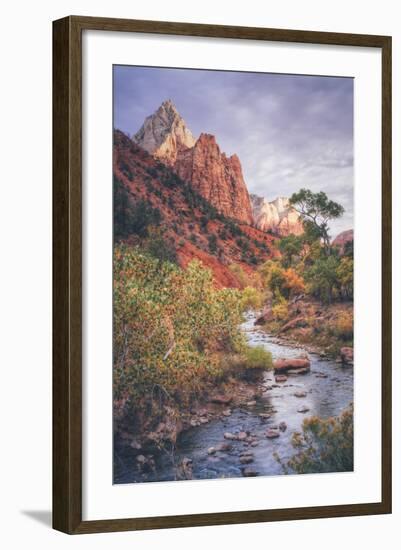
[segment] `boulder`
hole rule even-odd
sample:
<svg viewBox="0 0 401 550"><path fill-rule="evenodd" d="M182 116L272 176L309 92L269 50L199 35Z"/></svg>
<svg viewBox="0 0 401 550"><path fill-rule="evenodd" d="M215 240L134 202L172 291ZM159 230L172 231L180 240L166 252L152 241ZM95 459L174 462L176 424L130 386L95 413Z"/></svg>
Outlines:
<svg viewBox="0 0 401 550"><path fill-rule="evenodd" d="M266 435L267 438L272 439L277 438L281 435L280 434L277 430L271 428L267 430L265 435Z"/></svg>
<svg viewBox="0 0 401 550"><path fill-rule="evenodd" d="M254 325L263 325L267 323L268 322L273 320L273 316L272 311L270 307L265 307L261 315L255 320Z"/></svg>
<svg viewBox="0 0 401 550"><path fill-rule="evenodd" d="M301 370L306 369L306 371L310 371L310 361L308 357L297 357L299 358L278 359L273 362L274 372L276 374L284 374L289 371L298 372Z"/></svg>
<svg viewBox="0 0 401 550"><path fill-rule="evenodd" d="M228 405L232 400L232 396L224 395L216 395L210 399L210 402L217 404Z"/></svg>
<svg viewBox="0 0 401 550"><path fill-rule="evenodd" d="M342 363L352 365L353 363L354 356L353 352L353 348L349 347L342 347L340 351L340 355Z"/></svg>
<svg viewBox="0 0 401 550"><path fill-rule="evenodd" d="M283 374L278 374L280 375L275 376L275 381L278 383L283 383L287 381L287 376Z"/></svg>

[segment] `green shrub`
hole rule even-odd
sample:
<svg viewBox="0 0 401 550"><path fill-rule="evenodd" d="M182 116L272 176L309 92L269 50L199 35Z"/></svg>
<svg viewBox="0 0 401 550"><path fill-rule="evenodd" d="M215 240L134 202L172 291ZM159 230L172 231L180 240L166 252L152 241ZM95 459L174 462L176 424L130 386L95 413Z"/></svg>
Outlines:
<svg viewBox="0 0 401 550"><path fill-rule="evenodd" d="M184 271L170 262L162 262L132 246L120 245L115 247L114 258L114 370L114 400L123 409L121 413L143 409L145 403L151 402L156 387L175 404L187 405L192 397L203 390L206 382L213 382L218 374L220 357L225 354L237 353L244 343L238 326L242 321L240 292L234 289L216 289L213 283L212 274L198 262L192 261Z"/></svg>
<svg viewBox="0 0 401 550"><path fill-rule="evenodd" d="M263 295L261 291L251 286L248 286L243 289L241 297L242 305L244 311L251 309L261 309L263 305L264 299Z"/></svg>
<svg viewBox="0 0 401 550"><path fill-rule="evenodd" d="M316 416L303 420L302 433L296 431L292 438L292 445L298 451L285 465L277 454L275 456L287 474L293 471L300 474L307 473L342 472L353 471L353 405L352 404L338 417L333 417L326 419L322 419Z"/></svg>
<svg viewBox="0 0 401 550"><path fill-rule="evenodd" d="M273 369L272 354L266 350L262 346L252 347L243 342L236 353L226 354L221 358L219 376L220 380L225 380L230 376L250 382L261 381L264 371Z"/></svg>
<svg viewBox="0 0 401 550"><path fill-rule="evenodd" d="M259 369L268 370L272 369L273 365L272 358L272 354L268 351L262 346L249 346L245 348L243 353L244 359L244 367L247 369Z"/></svg>
<svg viewBox="0 0 401 550"><path fill-rule="evenodd" d="M213 254L215 254L217 251L217 238L215 234L212 234L208 236L208 241L209 251Z"/></svg>

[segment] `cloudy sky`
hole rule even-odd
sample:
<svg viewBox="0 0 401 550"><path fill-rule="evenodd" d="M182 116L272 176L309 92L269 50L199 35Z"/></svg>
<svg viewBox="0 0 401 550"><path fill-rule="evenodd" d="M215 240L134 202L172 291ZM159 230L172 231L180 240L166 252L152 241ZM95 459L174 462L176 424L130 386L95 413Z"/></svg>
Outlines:
<svg viewBox="0 0 401 550"><path fill-rule="evenodd" d="M146 116L153 113L165 99L171 99L196 138L202 132L214 134L221 149L229 155L238 154L249 191L272 200L279 196L289 196L303 186L317 192L322 190L345 207L344 217L330 224L332 236L343 230L353 228L353 80L349 78L176 69L115 66L114 71L114 126L131 135L140 128Z"/></svg>

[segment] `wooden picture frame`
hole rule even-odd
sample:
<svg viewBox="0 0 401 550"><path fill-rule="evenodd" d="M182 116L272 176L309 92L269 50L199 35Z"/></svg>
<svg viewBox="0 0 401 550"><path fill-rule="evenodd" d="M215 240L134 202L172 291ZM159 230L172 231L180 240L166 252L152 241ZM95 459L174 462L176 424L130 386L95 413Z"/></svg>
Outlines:
<svg viewBox="0 0 401 550"><path fill-rule="evenodd" d="M381 36L195 24L71 16L53 22L53 528L70 534L261 522L391 513L391 37ZM382 496L379 502L301 508L247 511L159 517L139 517L127 519L82 520L82 204L81 199L82 151L82 89L81 85L82 65L82 34L84 30L122 31L126 32L287 42L305 44L340 45L381 49L382 64L382 350Z"/></svg>

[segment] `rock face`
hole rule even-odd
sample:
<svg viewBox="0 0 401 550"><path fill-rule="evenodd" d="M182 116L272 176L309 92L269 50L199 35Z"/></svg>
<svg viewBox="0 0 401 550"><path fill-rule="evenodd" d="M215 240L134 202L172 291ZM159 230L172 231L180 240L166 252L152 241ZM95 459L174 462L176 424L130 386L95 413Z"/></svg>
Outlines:
<svg viewBox="0 0 401 550"><path fill-rule="evenodd" d="M347 243L352 242L353 242L354 238L354 231L352 229L341 232L333 241L332 244L333 246L337 246L339 249L340 254L344 254L345 247Z"/></svg>
<svg viewBox="0 0 401 550"><path fill-rule="evenodd" d="M132 138L134 142L156 158L171 166L175 163L178 152L193 147L195 143L195 139L170 99L160 105L156 112L145 119L144 123L140 129Z"/></svg>
<svg viewBox="0 0 401 550"><path fill-rule="evenodd" d="M252 194L250 196L254 220L257 228L263 231L271 231L281 236L285 236L289 234L294 234L299 235L303 233L303 225L300 216L296 210L290 206L288 198L280 197L270 202L265 198Z"/></svg>
<svg viewBox="0 0 401 550"><path fill-rule="evenodd" d="M251 225L253 221L251 202L243 176L240 161L237 155L227 157L220 149L214 136L202 133L197 141L193 136L171 100L164 101L155 113L147 117L139 131L132 137L132 141L156 158L173 169L183 180L191 184L197 192L221 213L244 223Z"/></svg>
<svg viewBox="0 0 401 550"><path fill-rule="evenodd" d="M220 212L226 216L248 224L253 223L251 202L243 176L240 162L237 155L227 156L221 152L214 136L202 133L193 148L178 151L174 168L176 172L182 179L191 183L195 190L201 195Z"/></svg>

